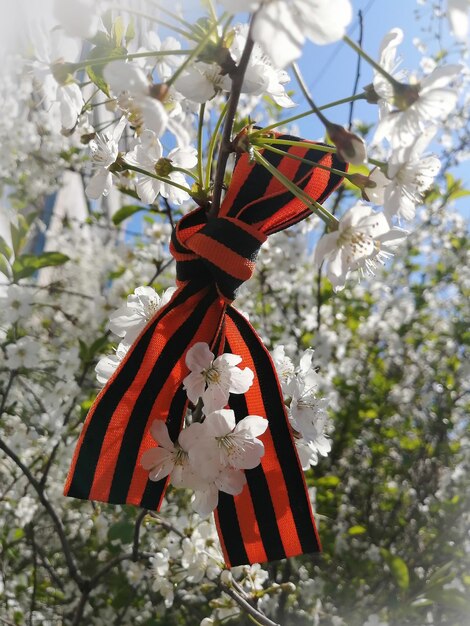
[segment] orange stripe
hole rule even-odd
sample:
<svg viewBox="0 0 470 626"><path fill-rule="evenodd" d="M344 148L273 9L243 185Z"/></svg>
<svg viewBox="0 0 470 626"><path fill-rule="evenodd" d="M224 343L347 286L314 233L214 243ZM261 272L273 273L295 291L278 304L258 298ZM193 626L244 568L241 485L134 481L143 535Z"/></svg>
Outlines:
<svg viewBox="0 0 470 626"><path fill-rule="evenodd" d="M246 281L252 276L255 266L253 262L238 254L228 247L212 238L202 233L194 234L189 243L192 249L201 257L207 260L231 276L242 281Z"/></svg>
<svg viewBox="0 0 470 626"><path fill-rule="evenodd" d="M162 324L157 325L139 370L133 382L119 403L111 419L104 438L92 485L89 496L90 500L108 501L108 499L115 468L120 451L123 436L127 427L130 416L137 400L150 375L156 361L159 357L169 337L181 326L182 320L186 318L205 294L205 290L202 290L176 308L169 311ZM162 412L166 409L161 407Z"/></svg>
<svg viewBox="0 0 470 626"><path fill-rule="evenodd" d="M271 435L269 427L261 438L265 446L265 453L261 460L261 465L267 481L283 546L287 556L299 555L303 552L290 506L287 489ZM244 341L233 321L228 317L226 318L227 330L231 348L235 354L242 356L244 365L256 372L256 368ZM262 400L262 395L256 375L252 386L245 395L249 414L267 416ZM295 445L291 434L291 446Z"/></svg>
<svg viewBox="0 0 470 626"><path fill-rule="evenodd" d="M136 464L126 500L128 504L140 505L148 480L148 471L144 470L140 464L140 458L145 451L156 446L155 442L150 434L150 427L154 420L161 419L166 421L173 397L182 381L189 371L185 363L185 353L176 364L160 393L155 400L148 419L143 439L140 446ZM201 325L188 346L188 350L194 343L203 342L211 345L218 332L225 313L225 306L222 299L218 299L211 305ZM181 325L183 318L179 315L179 325ZM193 307L191 306L188 314L190 314Z"/></svg>

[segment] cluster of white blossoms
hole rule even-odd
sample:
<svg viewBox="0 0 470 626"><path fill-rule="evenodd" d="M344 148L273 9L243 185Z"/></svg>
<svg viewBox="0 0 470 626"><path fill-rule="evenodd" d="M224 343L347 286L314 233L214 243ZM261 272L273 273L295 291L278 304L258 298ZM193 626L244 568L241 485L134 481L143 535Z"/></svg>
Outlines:
<svg viewBox="0 0 470 626"><path fill-rule="evenodd" d="M383 207L383 212L375 211L371 205L359 202L347 211L332 230L320 239L314 253L314 266L318 268L323 265L335 291L342 290L351 271L358 270L359 276L373 275L378 266L393 255L393 250L405 240L408 231L401 227L402 223L414 219L416 207L422 200L424 194L431 186L441 167L440 160L434 155L425 153L438 131L437 123L442 120L456 107L459 92L452 84L456 82L463 68L458 64L439 67L420 80L412 78L409 83L401 82L407 74L398 69L397 48L403 39L403 32L397 28L386 35L381 46L379 63L386 75L376 71L371 89L379 107L379 123L373 140L376 145L385 141L388 147L381 150L387 154L382 164L373 168L367 178L359 183L364 200Z"/></svg>
<svg viewBox="0 0 470 626"><path fill-rule="evenodd" d="M300 359L298 368L295 367L291 359L286 353L284 345L277 345L271 354L275 364L288 410L290 422L293 429L294 439L303 471L318 463L319 455L326 457L331 449L331 441L327 434L331 427L327 412L327 399L320 394L319 386L321 381L313 362L313 350L307 348Z"/></svg>
<svg viewBox="0 0 470 626"><path fill-rule="evenodd" d="M204 517L217 507L219 490L235 496L241 492L247 480L243 470L252 469L258 465L264 453L264 445L258 438L267 430L268 420L260 416L249 415L236 422L234 411L225 408L231 393L239 394L246 393L252 385L254 374L249 368L238 368L242 357L226 353L215 358L207 343L197 342L187 351L185 361L190 372L182 382L189 399L196 408L200 400L204 421L194 421L181 430L176 444L170 439L165 421L154 421L151 427L151 433L159 447L149 449L142 455L141 464L148 471L150 480L157 481L170 475L171 485L194 490L193 509Z"/></svg>

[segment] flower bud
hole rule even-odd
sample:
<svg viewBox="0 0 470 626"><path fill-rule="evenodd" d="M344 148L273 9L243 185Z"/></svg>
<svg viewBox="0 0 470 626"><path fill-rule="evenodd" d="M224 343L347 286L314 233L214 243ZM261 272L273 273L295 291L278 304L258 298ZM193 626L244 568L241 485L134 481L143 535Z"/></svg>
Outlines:
<svg viewBox="0 0 470 626"><path fill-rule="evenodd" d="M355 165L363 164L367 159L366 145L363 139L354 133L349 131L339 124L328 123L326 127L330 138L337 148L337 154L340 159Z"/></svg>

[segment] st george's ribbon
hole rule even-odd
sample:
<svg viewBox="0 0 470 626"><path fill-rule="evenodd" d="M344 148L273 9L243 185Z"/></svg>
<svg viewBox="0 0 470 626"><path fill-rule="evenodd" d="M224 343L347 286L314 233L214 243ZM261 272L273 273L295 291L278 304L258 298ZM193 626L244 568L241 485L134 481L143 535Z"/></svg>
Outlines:
<svg viewBox="0 0 470 626"><path fill-rule="evenodd" d="M217 217L209 218L203 208L196 208L179 221L172 235L170 250L176 261L177 289L170 300L149 321L91 407L76 447L64 492L66 496L119 504L131 504L155 511L159 511L169 478L153 482L140 462L143 453L155 445L149 431L154 420L165 420L171 440L176 442L183 425L189 402L182 381L190 372L185 363L186 352L197 342L206 342L214 354L231 353L242 356L242 364L254 371L254 383L245 394L230 394L228 407L234 411L237 422L249 414L265 417L270 423L262 439L266 451L258 467L245 471L247 481L241 494L234 497L221 491L214 517L227 566L270 561L320 551L320 545L304 478L289 425L280 385L272 359L253 327L231 304L239 286L251 277L259 248L269 235L285 229L310 215L310 209L263 166L252 162L246 152L238 158L231 181ZM345 171L347 166L333 154L316 148L316 144L281 134L278 139L303 142L303 146L281 145L282 153L263 151L264 159L318 203L322 203L341 182L342 176L320 166ZM318 168L306 161L318 163Z"/></svg>

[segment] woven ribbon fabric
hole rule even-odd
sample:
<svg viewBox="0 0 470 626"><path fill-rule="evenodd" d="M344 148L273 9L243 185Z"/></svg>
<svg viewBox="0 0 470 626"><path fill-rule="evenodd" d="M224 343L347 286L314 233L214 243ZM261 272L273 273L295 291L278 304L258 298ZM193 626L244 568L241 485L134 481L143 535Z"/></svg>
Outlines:
<svg viewBox="0 0 470 626"><path fill-rule="evenodd" d="M218 217L209 220L202 208L195 209L181 219L173 232L170 250L176 261L178 288L170 301L148 323L90 409L75 451L64 494L72 497L121 504L131 504L154 510L159 509L169 479L152 482L140 464L141 455L156 444L149 433L153 420L165 420L171 439L176 441L184 422L188 401L182 382L189 372L184 360L188 349L197 342L206 342L215 355L230 352L242 356L242 366L250 368L255 374L253 386L243 395L231 394L228 405L238 421L251 414L265 417L270 424L262 438L266 450L258 467L246 471L247 483L239 496L233 496L220 492L215 518L227 566L269 561L319 551L320 547L304 478L290 430L281 390L271 357L253 327L231 304L240 285L251 277L259 248L270 234L281 231L310 215L310 210L263 167L251 161L244 153L238 160ZM340 176L295 159L292 155L343 171L347 165L311 142L311 147L282 146L283 155L266 151L263 156L286 177L321 204L342 180ZM281 139L300 140L282 134Z"/></svg>

